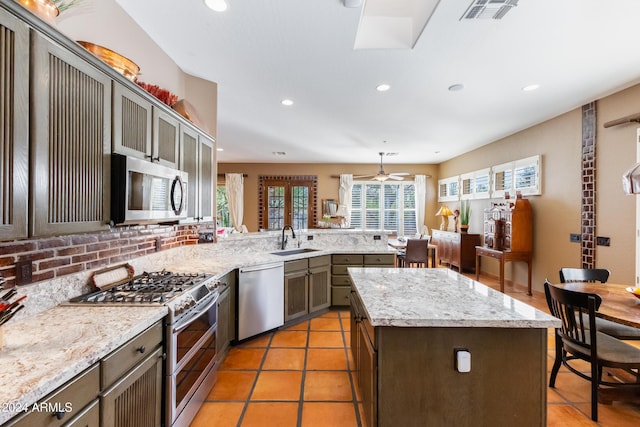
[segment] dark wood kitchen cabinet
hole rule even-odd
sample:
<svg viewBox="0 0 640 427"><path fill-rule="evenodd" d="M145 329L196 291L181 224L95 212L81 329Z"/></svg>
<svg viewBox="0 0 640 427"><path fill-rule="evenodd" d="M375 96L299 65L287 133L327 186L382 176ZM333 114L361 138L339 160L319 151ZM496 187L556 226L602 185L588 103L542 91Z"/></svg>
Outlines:
<svg viewBox="0 0 640 427"><path fill-rule="evenodd" d="M161 410L163 393L162 385L163 357L162 336L162 323L158 322L116 350L101 361L100 426L105 427L125 426L130 427L154 427L159 426L163 423Z"/></svg>
<svg viewBox="0 0 640 427"><path fill-rule="evenodd" d="M353 359L356 372L356 378L361 394L364 415L368 426L377 426L377 357L374 338L375 340L374 330L367 318L362 304L355 291L350 291L351 321L350 340Z"/></svg>
<svg viewBox="0 0 640 427"><path fill-rule="evenodd" d="M124 155L150 160L156 151L152 149L152 103L118 82L114 82L113 87L113 152Z"/></svg>
<svg viewBox="0 0 640 427"><path fill-rule="evenodd" d="M27 237L27 213L29 166L28 156L29 126L29 29L27 25L4 10L0 10L0 38L2 45L0 52L0 60L3 65L0 69L0 120L4 125L0 136L0 175L3 183L0 189L0 239L5 240Z"/></svg>
<svg viewBox="0 0 640 427"><path fill-rule="evenodd" d="M214 198L216 169L215 160L215 143L213 139L189 126L182 124L180 128L180 170L188 172L187 209L187 221L213 221L214 215Z"/></svg>
<svg viewBox="0 0 640 427"><path fill-rule="evenodd" d="M217 317L218 315L217 323L216 346L216 358L221 361L224 357L224 355L230 344L232 335L230 335L231 329L230 330L231 316L231 300L230 296L232 288L228 287L220 293L217 302Z"/></svg>
<svg viewBox="0 0 640 427"><path fill-rule="evenodd" d="M336 254L332 256L331 286L332 296L332 306L349 306L350 302L349 295L352 282L347 271L348 267L395 267L395 254Z"/></svg>
<svg viewBox="0 0 640 427"><path fill-rule="evenodd" d="M35 426L58 427L158 427L164 424L161 411L163 394L162 384L163 376L163 334L162 321L153 325L35 404L37 409L13 418L1 427L31 427Z"/></svg>
<svg viewBox="0 0 640 427"><path fill-rule="evenodd" d="M330 269L331 257L328 255L304 259L285 262L285 322L290 321L330 306L331 302Z"/></svg>
<svg viewBox="0 0 640 427"><path fill-rule="evenodd" d="M32 410L21 416L16 416L2 427L25 427L44 426L48 427L71 426L99 426L99 402L98 397L100 389L100 373L99 364L97 363L92 366L35 404L30 406Z"/></svg>
<svg viewBox="0 0 640 427"><path fill-rule="evenodd" d="M180 139L179 132L180 124L177 118L158 108L153 107L153 147L155 154L153 154L152 160L169 167L178 168L179 164L179 145Z"/></svg>
<svg viewBox="0 0 640 427"><path fill-rule="evenodd" d="M119 82L114 81L113 88L113 151L117 153L147 160L177 169L179 157L179 123L178 119L159 109L148 100Z"/></svg>
<svg viewBox="0 0 640 427"><path fill-rule="evenodd" d="M285 299L284 304L285 310L284 319L285 323L308 314L308 259L289 261L284 263L284 291Z"/></svg>
<svg viewBox="0 0 640 427"><path fill-rule="evenodd" d="M111 130L111 79L80 57L40 34L33 31L31 41L32 55L31 126L32 130L31 175L32 196L29 206L33 236L74 233L106 229L109 217Z"/></svg>

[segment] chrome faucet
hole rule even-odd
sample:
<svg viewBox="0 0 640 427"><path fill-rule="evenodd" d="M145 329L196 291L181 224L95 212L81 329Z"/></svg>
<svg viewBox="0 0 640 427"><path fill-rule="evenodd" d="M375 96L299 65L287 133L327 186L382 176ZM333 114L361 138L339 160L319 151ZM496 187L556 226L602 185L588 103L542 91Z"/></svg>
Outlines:
<svg viewBox="0 0 640 427"><path fill-rule="evenodd" d="M288 227L291 231L291 234L293 239L297 238L296 237L293 227L290 225L284 225L282 232L281 248L283 251L286 247L287 242L288 238L286 237L285 236L285 231Z"/></svg>

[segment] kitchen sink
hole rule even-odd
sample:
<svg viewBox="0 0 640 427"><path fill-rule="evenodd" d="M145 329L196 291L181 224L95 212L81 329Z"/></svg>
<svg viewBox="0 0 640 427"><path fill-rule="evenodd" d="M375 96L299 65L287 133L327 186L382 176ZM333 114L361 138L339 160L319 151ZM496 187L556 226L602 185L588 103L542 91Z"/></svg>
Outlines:
<svg viewBox="0 0 640 427"><path fill-rule="evenodd" d="M318 251L317 249L307 248L298 248L300 249L295 249L276 252L275 252L270 253L274 255L285 256L299 254L301 254L311 252Z"/></svg>

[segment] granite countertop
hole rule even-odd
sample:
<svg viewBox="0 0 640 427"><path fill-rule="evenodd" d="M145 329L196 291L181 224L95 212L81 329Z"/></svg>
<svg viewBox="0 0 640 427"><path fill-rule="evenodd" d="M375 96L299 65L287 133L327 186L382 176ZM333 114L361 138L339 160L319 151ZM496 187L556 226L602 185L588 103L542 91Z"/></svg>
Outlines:
<svg viewBox="0 0 640 427"><path fill-rule="evenodd" d="M464 327L515 328L558 328L561 321L546 313L473 280L448 269L436 269L358 268L350 267L348 270L372 326L417 327Z"/></svg>
<svg viewBox="0 0 640 427"><path fill-rule="evenodd" d="M167 315L167 308L163 306L149 307L133 307L111 306L107 307L71 306L59 306L27 318L11 322L9 327L4 327L4 345L0 353L0 425L15 415L77 375Z"/></svg>
<svg viewBox="0 0 640 427"><path fill-rule="evenodd" d="M188 249L190 253L182 259L175 259L175 263L169 263L164 267L169 271L213 274L219 277L234 269L276 262L284 262L326 255L341 254L395 254L395 250L386 246L382 249L378 247L362 247L354 248L346 247L338 249L319 249L309 252L282 256L273 254L279 252L287 252L295 248L283 250L276 250L269 252L237 253L233 255L221 256L213 251L210 245L196 245Z"/></svg>

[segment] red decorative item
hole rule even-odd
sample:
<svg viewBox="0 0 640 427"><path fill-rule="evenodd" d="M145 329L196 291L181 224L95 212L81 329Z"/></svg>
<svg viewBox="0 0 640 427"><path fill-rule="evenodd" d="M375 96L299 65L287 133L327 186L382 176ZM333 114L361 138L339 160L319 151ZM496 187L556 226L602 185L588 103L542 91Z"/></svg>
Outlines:
<svg viewBox="0 0 640 427"><path fill-rule="evenodd" d="M139 81L135 82L141 87L164 103L171 107L177 102L178 96L165 89L159 87L159 86L146 83Z"/></svg>

